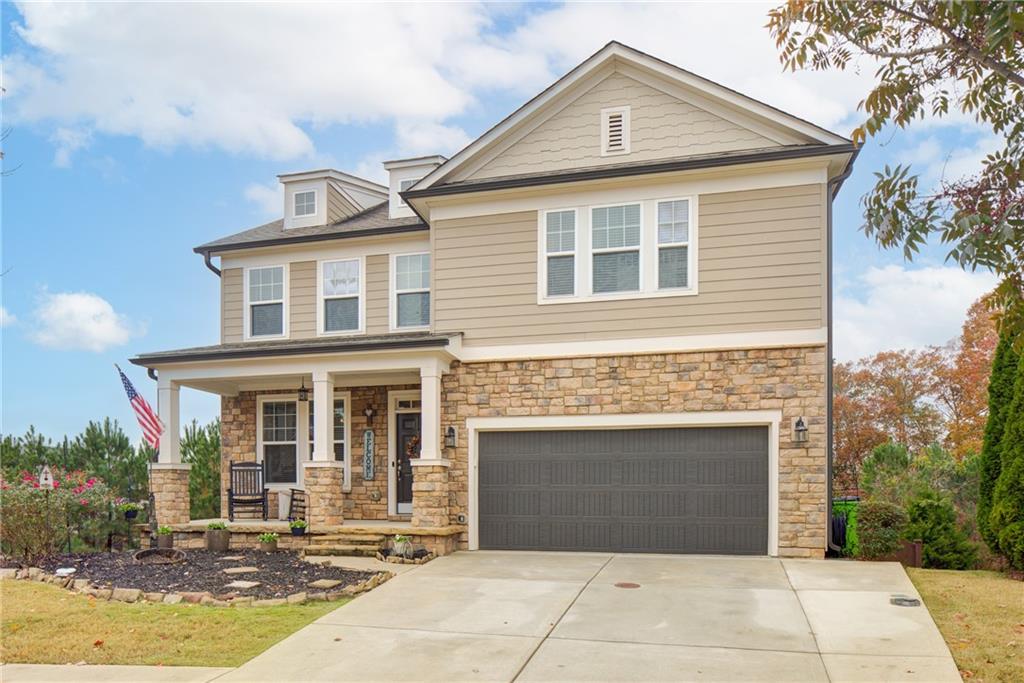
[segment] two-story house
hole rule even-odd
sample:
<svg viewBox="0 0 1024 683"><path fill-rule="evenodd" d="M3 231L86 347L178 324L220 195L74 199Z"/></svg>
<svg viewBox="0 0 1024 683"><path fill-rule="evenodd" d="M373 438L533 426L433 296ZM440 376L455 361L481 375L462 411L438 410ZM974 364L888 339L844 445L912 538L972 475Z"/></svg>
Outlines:
<svg viewBox="0 0 1024 683"><path fill-rule="evenodd" d="M536 549L823 556L828 540L831 203L857 152L848 139L613 41L449 159L439 156L387 161L388 187L331 169L284 175L284 218L195 248L221 280L221 344L144 354L132 360L158 378L159 412L167 425L152 479L158 519L167 525L188 522L187 465L180 463L178 405L181 386L221 395L224 486L230 461L263 462L273 516L284 516L293 491L304 492L312 531L390 520L422 535L449 539L440 549Z"/></svg>

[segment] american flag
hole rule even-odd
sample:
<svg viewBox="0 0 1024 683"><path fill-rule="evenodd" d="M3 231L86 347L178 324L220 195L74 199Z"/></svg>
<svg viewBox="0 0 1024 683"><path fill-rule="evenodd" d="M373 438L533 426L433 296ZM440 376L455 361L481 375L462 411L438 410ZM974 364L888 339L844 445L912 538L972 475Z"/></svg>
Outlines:
<svg viewBox="0 0 1024 683"><path fill-rule="evenodd" d="M147 402L136 390L119 366L115 365L117 369L129 400L142 430L145 441L153 448L159 450L159 438L164 430L162 422Z"/></svg>

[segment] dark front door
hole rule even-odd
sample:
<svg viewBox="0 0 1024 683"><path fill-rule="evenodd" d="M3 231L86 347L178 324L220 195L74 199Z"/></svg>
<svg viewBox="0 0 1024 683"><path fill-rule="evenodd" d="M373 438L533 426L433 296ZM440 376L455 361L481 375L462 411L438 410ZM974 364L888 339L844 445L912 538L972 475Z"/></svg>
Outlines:
<svg viewBox="0 0 1024 683"><path fill-rule="evenodd" d="M396 474L397 494L396 500L400 513L411 512L413 473L410 456L418 458L420 451L421 414L417 413L400 413L396 416L397 424L397 470Z"/></svg>

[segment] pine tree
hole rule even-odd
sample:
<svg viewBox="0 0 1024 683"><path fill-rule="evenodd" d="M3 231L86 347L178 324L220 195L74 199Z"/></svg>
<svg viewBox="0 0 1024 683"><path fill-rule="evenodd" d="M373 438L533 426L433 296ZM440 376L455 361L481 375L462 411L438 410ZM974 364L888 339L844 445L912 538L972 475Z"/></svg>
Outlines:
<svg viewBox="0 0 1024 683"><path fill-rule="evenodd" d="M983 445L981 454L979 496L977 508L977 521L979 531L991 550L997 552L997 530L990 528L990 517L993 505L994 490L1002 468L1001 449L1002 438L1005 430L1007 410L1013 398L1014 384L1017 373L1018 357L1014 350L1010 335L1004 333L1001 337L994 356L988 388L989 399L988 406L988 416L985 428Z"/></svg>
<svg viewBox="0 0 1024 683"><path fill-rule="evenodd" d="M1000 448L1000 472L992 495L992 510L989 516L989 534L995 536L997 552L1003 554L1012 566L1018 569L1024 569L1024 357L1018 361L1014 388L1013 399L1005 413L1005 425Z"/></svg>

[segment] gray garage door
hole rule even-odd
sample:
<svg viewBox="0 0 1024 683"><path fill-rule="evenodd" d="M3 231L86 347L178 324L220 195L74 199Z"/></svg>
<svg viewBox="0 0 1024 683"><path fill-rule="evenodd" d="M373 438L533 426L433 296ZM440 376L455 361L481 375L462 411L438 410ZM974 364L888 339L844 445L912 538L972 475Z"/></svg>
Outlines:
<svg viewBox="0 0 1024 683"><path fill-rule="evenodd" d="M481 549L518 549L678 553L767 554L768 430L764 427L724 427L514 432L484 432L479 435L479 543Z"/></svg>

